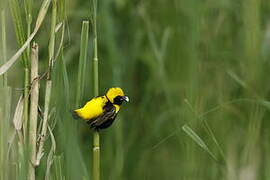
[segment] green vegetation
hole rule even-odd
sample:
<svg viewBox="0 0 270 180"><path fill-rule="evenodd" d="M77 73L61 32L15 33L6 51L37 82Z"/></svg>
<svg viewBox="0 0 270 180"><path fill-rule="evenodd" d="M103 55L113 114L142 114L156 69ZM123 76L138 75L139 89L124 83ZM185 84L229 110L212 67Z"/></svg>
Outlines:
<svg viewBox="0 0 270 180"><path fill-rule="evenodd" d="M270 176L270 140L270 86L268 78L270 66L270 1L254 0L217 0L200 1L190 0L148 0L144 1L112 0L67 1L63 0L24 1L14 0L7 1L1 0L0 5L0 122L0 180L13 179L54 179L58 180L89 179L110 179L121 180L154 179L158 180L171 179L191 180L206 179L243 180L267 180ZM96 95L105 93L108 87L120 86L130 98L130 103L124 104L118 117L112 127L95 134L84 121L73 119L70 110L77 108ZM99 151L93 153L92 148Z"/></svg>
<svg viewBox="0 0 270 180"><path fill-rule="evenodd" d="M99 76L98 62L99 64L98 56L98 52L97 33L97 0L93 0L92 7L92 17L93 37L93 45L94 49L93 54L93 89L94 95L95 97L99 96ZM93 160L92 158L93 164L93 172L92 170L93 175L92 176L93 180L100 180L100 136L98 131L94 131L93 134Z"/></svg>

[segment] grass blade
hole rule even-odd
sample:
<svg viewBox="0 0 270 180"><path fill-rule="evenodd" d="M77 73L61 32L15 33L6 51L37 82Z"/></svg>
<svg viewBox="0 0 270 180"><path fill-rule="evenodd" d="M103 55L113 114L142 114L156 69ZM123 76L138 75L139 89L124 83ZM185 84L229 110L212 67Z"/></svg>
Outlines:
<svg viewBox="0 0 270 180"><path fill-rule="evenodd" d="M87 21L83 21L82 27L81 38L80 51L80 55L78 71L78 75L76 100L76 107L78 107L80 102L81 102L81 98L84 92L84 88L85 80L87 54L88 44L88 40L89 22Z"/></svg>
<svg viewBox="0 0 270 180"><path fill-rule="evenodd" d="M61 155L57 155L59 156L54 156L54 162L55 162L53 166L54 168L55 179L58 180L62 180L62 162L61 164L62 160Z"/></svg>
<svg viewBox="0 0 270 180"><path fill-rule="evenodd" d="M23 104L24 106L23 96L21 95L16 107L15 114L14 112L13 122L14 126L17 131L20 131L22 127L23 115Z"/></svg>
<svg viewBox="0 0 270 180"><path fill-rule="evenodd" d="M258 102L269 110L270 110L270 102L265 100L258 100Z"/></svg>
<svg viewBox="0 0 270 180"><path fill-rule="evenodd" d="M185 126L182 126L182 130L191 138L192 138L194 142L195 142L204 150L217 162L218 161L214 154L212 153L204 141L187 125L183 125Z"/></svg>
<svg viewBox="0 0 270 180"><path fill-rule="evenodd" d="M68 102L67 106L69 109L70 101L70 87L68 75L66 64L65 60L64 62L63 51L60 56L61 60L61 67L63 80L65 91L65 96L67 100L67 104Z"/></svg>
<svg viewBox="0 0 270 180"><path fill-rule="evenodd" d="M56 143L55 138L50 127L48 125L48 129L49 131L52 144L51 147L47 160L47 167L46 171L45 180L49 180L50 178L50 170L53 163L55 151L56 149Z"/></svg>
<svg viewBox="0 0 270 180"><path fill-rule="evenodd" d="M18 59L28 46L32 40L35 36L39 29L43 21L45 16L47 13L48 8L51 2L51 0L44 0L40 10L39 13L36 23L35 29L34 30L29 37L21 47L6 63L0 67L0 75L3 75L6 71L10 70L9 69Z"/></svg>
<svg viewBox="0 0 270 180"><path fill-rule="evenodd" d="M19 46L22 46L24 43L26 38L25 37L26 32L25 34L22 18L21 15L22 14L21 11L20 5L18 0L10 0L9 3L10 8L11 12L13 19L12 17L14 24L15 28L15 32L17 40ZM28 58L26 52L24 52L22 56L23 62L24 62L24 66L25 68L28 67Z"/></svg>

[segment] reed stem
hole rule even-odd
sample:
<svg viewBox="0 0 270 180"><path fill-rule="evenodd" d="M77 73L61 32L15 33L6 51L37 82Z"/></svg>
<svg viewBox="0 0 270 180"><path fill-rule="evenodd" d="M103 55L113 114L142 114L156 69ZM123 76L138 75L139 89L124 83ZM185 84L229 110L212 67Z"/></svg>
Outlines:
<svg viewBox="0 0 270 180"><path fill-rule="evenodd" d="M98 131L94 131L93 138L93 180L99 180L100 178L100 142L99 133Z"/></svg>
<svg viewBox="0 0 270 180"><path fill-rule="evenodd" d="M37 154L37 158L35 164L38 165L40 164L40 161L43 155L43 149L45 141L47 134L48 125L49 111L50 100L51 96L52 84L51 74L54 62L54 58L55 40L55 31L56 23L57 9L57 5L56 0L53 0L52 3L52 7L51 26L50 38L49 47L49 64L46 82L45 99L44 110L44 114L42 128L41 132L40 141Z"/></svg>
<svg viewBox="0 0 270 180"><path fill-rule="evenodd" d="M97 19L96 15L97 5L97 1L95 0L93 0L93 39L94 49L93 66L94 88L94 96L98 96L99 94L99 90L98 63L98 59L97 40L97 30L96 25ZM97 131L95 131L93 135L93 180L100 180L100 141L99 132Z"/></svg>
<svg viewBox="0 0 270 180"><path fill-rule="evenodd" d="M38 111L38 107L39 87L39 81L37 80L38 76L38 46L35 42L32 47L31 60L31 81L32 85L31 98L30 111L29 128L29 139L30 157L31 163L29 163L29 178L30 180L34 180L35 178L35 168L34 163L36 160L36 154L37 134L37 127Z"/></svg>
<svg viewBox="0 0 270 180"><path fill-rule="evenodd" d="M1 12L1 25L2 29L1 27L2 35L1 34L2 38L2 60L1 65L5 63L7 59L7 52L6 37L6 14L4 9L2 9ZM6 87L7 85L7 74L4 74L3 77L3 86Z"/></svg>

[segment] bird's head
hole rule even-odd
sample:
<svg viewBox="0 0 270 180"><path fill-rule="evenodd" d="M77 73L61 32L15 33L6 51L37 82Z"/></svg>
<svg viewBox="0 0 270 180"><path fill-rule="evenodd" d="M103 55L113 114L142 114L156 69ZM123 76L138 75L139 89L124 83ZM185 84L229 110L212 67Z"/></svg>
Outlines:
<svg viewBox="0 0 270 180"><path fill-rule="evenodd" d="M107 91L106 95L110 102L117 105L120 105L124 102L122 101L128 102L129 100L128 96L125 96L123 91L122 89L118 87L113 87L115 88L111 88Z"/></svg>

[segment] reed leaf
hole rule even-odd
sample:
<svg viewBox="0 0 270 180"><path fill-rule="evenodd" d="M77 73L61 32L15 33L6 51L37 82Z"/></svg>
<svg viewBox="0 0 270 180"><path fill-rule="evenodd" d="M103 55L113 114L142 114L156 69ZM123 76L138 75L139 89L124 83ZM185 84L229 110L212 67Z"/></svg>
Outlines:
<svg viewBox="0 0 270 180"><path fill-rule="evenodd" d="M51 128L48 125L48 129L50 134L50 138L52 143L51 147L47 160L47 165L46 169L45 180L47 180L51 179L50 174L50 170L53 163L55 153L56 149L56 141Z"/></svg>
<svg viewBox="0 0 270 180"><path fill-rule="evenodd" d="M193 141L197 143L197 145L198 145L210 155L210 157L212 157L216 162L218 161L214 154L210 150L204 141L192 130L189 126L185 124L186 125L182 126L182 130L191 138L192 138Z"/></svg>
<svg viewBox="0 0 270 180"><path fill-rule="evenodd" d="M10 10L11 8L11 13L13 17L13 21L14 23L16 36L18 43L19 46L22 46L24 43L26 38L25 37L26 33L25 32L21 15L22 14L19 2L18 0L10 0L9 2ZM28 66L28 58L26 53L25 51L22 55L22 58L24 63L24 67L27 68Z"/></svg>
<svg viewBox="0 0 270 180"><path fill-rule="evenodd" d="M24 103L23 98L23 96L21 95L17 104L14 115L13 119L13 123L14 127L17 131L20 131L22 129L23 117L23 104L24 106L23 101Z"/></svg>
<svg viewBox="0 0 270 180"><path fill-rule="evenodd" d="M88 44L88 38L89 26L89 22L87 21L83 21L82 26L81 37L80 50L80 54L78 70L77 90L76 99L76 107L78 107L79 106L82 99L82 95L84 94L84 88L86 72L86 67Z"/></svg>
<svg viewBox="0 0 270 180"><path fill-rule="evenodd" d="M47 13L48 8L51 2L51 0L44 0L43 2L37 18L36 23L34 30L30 35L29 37L24 43L21 47L6 63L0 67L0 75L2 75L12 67L12 66L18 59L22 54L28 46L31 41L32 41L39 29Z"/></svg>

